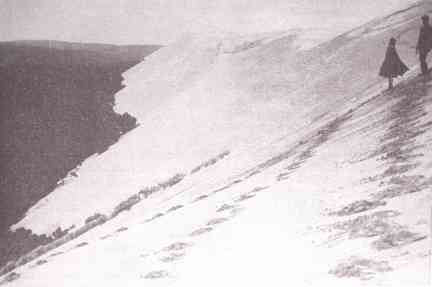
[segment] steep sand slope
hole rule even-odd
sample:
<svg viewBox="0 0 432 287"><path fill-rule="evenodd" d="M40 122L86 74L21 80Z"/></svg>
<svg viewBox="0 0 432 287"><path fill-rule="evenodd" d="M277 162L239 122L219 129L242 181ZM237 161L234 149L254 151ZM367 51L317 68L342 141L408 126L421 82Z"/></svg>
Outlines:
<svg viewBox="0 0 432 287"><path fill-rule="evenodd" d="M281 286L348 286L426 286L430 280L430 216L431 190L432 93L431 82L416 76L418 69L411 45L417 36L418 16L432 10L430 2L423 3L376 21L313 48L297 50L295 36L232 41L185 41L162 50L126 74L128 86L118 99L117 108L131 111L140 121L141 126L105 153L84 163L78 176L34 207L20 225L31 227L38 232L48 232L58 225L65 226L81 222L96 211L109 212L116 202L179 171L186 175L182 181L139 202L131 209L40 258L15 270L9 286L42 286L51 285L74 286L105 285L148 286L214 286L229 285L256 286L266 284ZM401 57L411 66L411 71L393 92L382 92L386 83L376 77L388 37L399 34ZM228 149L230 153L198 170L193 168ZM146 91L147 110L141 108L139 95ZM141 73L150 75L143 80Z"/></svg>
<svg viewBox="0 0 432 287"><path fill-rule="evenodd" d="M298 48L297 36L273 36L266 35L262 38L212 39L186 38L174 45L161 49L125 74L127 88L120 91L116 99L116 111L128 112L138 119L140 127L121 138L120 142L104 153L87 159L76 171L78 177L65 178L65 184L31 208L25 218L14 227L28 227L36 233L52 233L59 225L64 229L82 224L84 219L96 212L107 213L119 202L138 192L142 188L153 185L177 173L185 173L196 165L225 150L243 152L245 160L238 162L238 168L246 168L249 163L268 156L272 151L265 149L266 144L282 135L291 134L294 142L301 133L307 133L313 121L330 119L342 109L360 101L382 89L383 80L376 76L388 39L394 35L400 35L399 55L411 66L418 61L411 46L417 36L418 17L430 8L430 3L424 2L409 9L369 24L308 50ZM263 154L254 152L260 145L264 145Z"/></svg>

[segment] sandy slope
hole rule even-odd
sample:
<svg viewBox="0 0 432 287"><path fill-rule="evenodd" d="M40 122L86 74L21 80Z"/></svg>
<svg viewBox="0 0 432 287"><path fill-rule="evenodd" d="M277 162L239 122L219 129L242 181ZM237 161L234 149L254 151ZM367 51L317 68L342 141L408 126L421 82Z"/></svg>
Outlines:
<svg viewBox="0 0 432 287"><path fill-rule="evenodd" d="M138 119L141 126L125 136L105 153L89 158L77 170L78 178L72 177L62 186L31 208L25 218L13 227L28 227L36 233L52 233L59 225L64 229L82 224L84 219L96 212L107 213L120 201L146 187L169 177L178 172L186 172L202 162L225 150L245 151L248 159L257 160L268 155L268 149L263 148L264 154L248 151L285 134L296 134L300 131L308 132L306 128L315 120L331 119L338 110L382 89L382 81L376 75L385 50L387 39L392 35L401 34L399 52L410 66L417 62L412 48L404 43L414 43L417 36L417 19L430 5L426 2L420 6L415 6L402 14L395 14L396 20L405 24L393 26L394 17L378 21L308 50L298 50L296 36L268 36L252 39L186 38L153 54L125 74L127 87L118 93L116 100L116 109L121 112L127 111ZM247 168L247 162L239 162L239 168Z"/></svg>
<svg viewBox="0 0 432 287"><path fill-rule="evenodd" d="M187 40L161 50L126 74L128 87L118 96L117 109L129 111L140 120L141 126L105 153L84 163L78 177L35 206L17 226L27 226L40 233L49 232L58 225L66 227L80 222L96 211L107 212L118 201L146 186L179 171L188 173L183 181L162 193L157 193L142 201L131 210L100 226L46 256L41 267L32 262L16 270L22 276L9 286L86 286L93 285L208 286L258 286L264 284L306 286L330 283L334 286L377 285L402 286L427 285L430 264L430 241L431 163L430 158L432 93L430 84L415 76L418 71L410 44L417 36L418 16L432 9L428 1L372 23L311 49L295 50L295 36L264 38L260 41ZM400 34L399 54L413 68L411 73L392 93L379 93L385 85L376 75L388 37ZM189 173L193 167L224 150L230 150L230 154L215 164L196 173ZM150 75L142 80L140 73Z"/></svg>
<svg viewBox="0 0 432 287"><path fill-rule="evenodd" d="M230 173L234 176L226 182L217 177L232 168L237 158L233 155L210 167L191 176L165 193L156 194L120 216L45 256L46 263L39 267L33 262L15 271L22 275L9 286L88 286L92 284L115 286L122 284L129 286L167 286L234 285L258 286L265 284L280 286L291 284L298 286L348 286L385 284L383 286L427 286L430 272L430 204L431 200L430 151L432 117L429 112L432 108L432 86L417 78L404 83L391 93L381 94L362 105L315 129L298 144L282 146L280 142L288 143L287 137L269 146L277 156L244 173ZM354 202L367 200L357 207L352 209ZM217 191L226 184L231 187ZM164 215L154 219L159 212ZM77 247L84 242L89 245Z"/></svg>

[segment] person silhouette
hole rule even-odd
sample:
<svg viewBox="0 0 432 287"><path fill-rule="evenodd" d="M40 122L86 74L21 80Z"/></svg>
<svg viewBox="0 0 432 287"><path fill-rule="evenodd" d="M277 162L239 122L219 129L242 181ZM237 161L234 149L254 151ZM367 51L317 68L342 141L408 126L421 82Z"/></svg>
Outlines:
<svg viewBox="0 0 432 287"><path fill-rule="evenodd" d="M429 17L428 15L424 15L423 17L422 15L422 21L423 25L420 30L419 36L416 48L416 54L419 54L419 58L421 67L421 71L423 75L428 75L429 71L426 59L428 54L432 48L432 28L429 22Z"/></svg>
<svg viewBox="0 0 432 287"><path fill-rule="evenodd" d="M396 50L396 39L391 37L388 44L384 60L379 71L379 75L383 77L388 78L388 89L393 89L393 78L398 76L402 76L407 70L408 72L408 67L403 63L398 54Z"/></svg>

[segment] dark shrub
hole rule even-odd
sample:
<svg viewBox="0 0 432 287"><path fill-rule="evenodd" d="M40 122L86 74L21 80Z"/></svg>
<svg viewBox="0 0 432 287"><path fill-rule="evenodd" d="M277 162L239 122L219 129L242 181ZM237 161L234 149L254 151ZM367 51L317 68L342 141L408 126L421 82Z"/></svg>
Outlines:
<svg viewBox="0 0 432 287"><path fill-rule="evenodd" d="M67 231L64 231L60 228L62 227L59 227L53 232L52 237L56 239L60 238L67 234Z"/></svg>
<svg viewBox="0 0 432 287"><path fill-rule="evenodd" d="M225 151L215 156L217 157L212 158L209 160L192 169L191 174L193 174L203 169L215 164L222 159L230 154L230 152L229 151Z"/></svg>
<svg viewBox="0 0 432 287"><path fill-rule="evenodd" d="M0 266L5 266L0 269L0 275L8 272L15 268L15 264L14 260L16 260L27 253L39 246L46 244L52 241L52 239L44 235L39 236L34 234L29 230L22 228L20 228L13 232L8 232L0 236Z"/></svg>
<svg viewBox="0 0 432 287"><path fill-rule="evenodd" d="M18 279L19 277L20 279L20 274L19 274L15 272L12 272L6 276L5 277L1 282L0 280L0 285L6 284L6 283L14 281Z"/></svg>
<svg viewBox="0 0 432 287"><path fill-rule="evenodd" d="M112 211L111 218L112 218L116 216L120 213L124 211L130 210L132 206L136 204L141 200L139 195L138 194L134 194L136 195L133 195L126 200L122 202L114 208L113 213Z"/></svg>
<svg viewBox="0 0 432 287"><path fill-rule="evenodd" d="M85 224L88 224L94 221L100 221L98 222L106 221L107 219L105 215L98 213L95 214L89 217L85 220Z"/></svg>
<svg viewBox="0 0 432 287"><path fill-rule="evenodd" d="M152 194L159 191L162 188L159 186L153 186L151 187L147 187L143 189L140 190L139 194L140 198L146 198Z"/></svg>
<svg viewBox="0 0 432 287"><path fill-rule="evenodd" d="M184 174L177 174L175 175L169 179L161 183L159 183L159 187L162 189L165 189L171 187L176 184L183 180L185 176Z"/></svg>

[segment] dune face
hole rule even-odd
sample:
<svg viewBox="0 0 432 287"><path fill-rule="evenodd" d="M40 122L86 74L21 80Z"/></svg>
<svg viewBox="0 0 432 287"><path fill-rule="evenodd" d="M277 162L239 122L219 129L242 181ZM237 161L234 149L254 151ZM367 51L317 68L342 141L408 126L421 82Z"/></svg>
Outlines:
<svg viewBox="0 0 432 287"><path fill-rule="evenodd" d="M1 280L13 286L87 286L91 285L168 286L427 286L430 272L430 237L432 109L432 80L419 76L418 61L412 46L416 43L421 15L432 12L432 4L426 0L382 17L335 37L317 35L302 29L246 36L228 35L186 36L152 54L123 74L125 87L116 94L113 109L120 114L128 112L139 124L103 153L89 157L52 192L37 202L12 229L26 228L41 236L71 227L70 232L52 245L48 244L16 261ZM393 91L385 91L387 82L377 76L389 37L398 37L398 53L410 69Z"/></svg>
<svg viewBox="0 0 432 287"><path fill-rule="evenodd" d="M301 133L307 133L313 124L321 123L381 89L381 79L376 75L389 37L395 34L401 34L401 42L414 43L417 36L418 17L425 12L424 5L416 5L401 15L397 13L387 19L377 20L332 40L321 42L307 49L301 47L308 40L306 32L293 32L240 37L198 36L187 36L147 57L145 61L124 73L126 87L116 95L114 110L120 113L128 113L135 117L140 125L103 154L89 158L80 167L76 177L68 176L64 185L58 187L56 192L40 201L30 209L26 217L13 227L27 227L37 234L49 234L59 227L66 229L73 225L78 226L89 216L96 212L107 214L121 201L136 193L141 189L167 179L178 173L185 173L196 165L226 150L236 150L244 156L236 168L244 169L252 162L270 155L263 146L264 156L254 152L252 157L248 152L249 147L255 149L284 135L297 134L289 140L296 141ZM401 57L412 67L417 61L410 45L402 44L398 48Z"/></svg>
<svg viewBox="0 0 432 287"><path fill-rule="evenodd" d="M154 51L156 47L125 46L121 47L110 45L64 43L51 41L21 41L15 42L0 43L0 110L1 123L0 134L1 139L0 148L1 173L0 188L0 239L2 249L1 262L11 258L13 252L7 251L21 238L31 242L38 242L23 231L17 234L11 234L7 232L8 227L19 220L30 207L57 187L65 176L86 158L95 153L102 153L119 139L121 135L133 129L137 122L128 114L120 115L113 112L114 94L123 87L121 74L127 69L141 61L148 54ZM34 245L21 242L16 252L20 253ZM42 237L40 242L47 242Z"/></svg>

